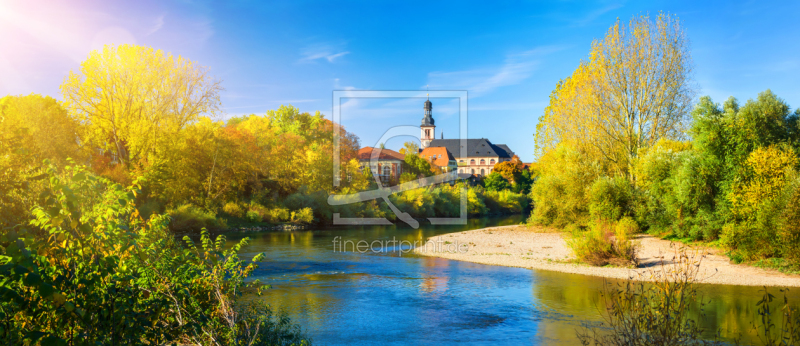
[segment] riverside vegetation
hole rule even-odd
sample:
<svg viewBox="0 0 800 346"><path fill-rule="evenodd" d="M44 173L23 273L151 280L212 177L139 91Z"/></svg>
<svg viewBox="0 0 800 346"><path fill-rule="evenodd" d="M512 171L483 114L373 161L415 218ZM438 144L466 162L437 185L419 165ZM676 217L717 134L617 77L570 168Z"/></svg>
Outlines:
<svg viewBox="0 0 800 346"><path fill-rule="evenodd" d="M749 344L741 341L741 331L726 331L734 334L729 342L720 341L722 330L706 331L700 325L707 302L698 296L696 285L702 279L699 269L703 257L699 251L680 248L675 250L671 258L662 259L660 265L637 278L619 283L607 283L603 293L603 307L600 311L605 320L602 327L588 325L577 331L577 337L583 346L622 345L645 345L649 346L674 345L740 345ZM800 311L795 304L788 299L788 289L781 289L782 299L778 299L765 286L762 298L755 304L758 317L750 324L756 339L755 344L769 346L800 346Z"/></svg>
<svg viewBox="0 0 800 346"><path fill-rule="evenodd" d="M769 90L742 104L732 97L721 105L704 96L694 103L691 76L692 67L687 38L676 17L661 13L655 18L635 16L627 26L619 21L610 28L604 39L593 42L589 59L582 62L571 76L558 83L535 134L539 159L532 167L536 181L529 195L534 206L529 223L565 228L574 235L572 246L578 258L595 265L606 265L610 259L635 264L635 247L626 236L640 232L686 241L699 241L722 248L735 263L745 262L792 272L800 271L800 120L800 109L793 112L787 103Z"/></svg>
<svg viewBox="0 0 800 346"><path fill-rule="evenodd" d="M224 235L213 239L203 230L199 246L187 237L178 243L168 230L169 216L154 215L144 219L135 206L136 196L141 194L141 180L135 180L129 189L96 175L77 165L68 165L61 170L49 165L32 183L39 185L40 195L32 197L31 219L4 230L0 237L0 339L10 345L116 345L186 343L209 345L300 345L309 343L300 331L285 315L273 311L264 303L240 299L245 294L259 295L264 287L257 281L246 281L264 255L257 255L249 262L239 258L237 253L248 243L247 238L226 251Z"/></svg>
<svg viewBox="0 0 800 346"><path fill-rule="evenodd" d="M332 161L334 124L318 112L312 116L288 105L260 114L218 121L220 83L194 62L146 47L123 45L93 51L77 73L71 71L61 87L63 102L41 95L5 96L0 101L0 336L6 343L28 345L148 344L189 343L208 345L302 345L310 342L286 316L251 295L258 295L265 286L249 279L262 255L246 260L238 256L247 239L226 250L224 235L213 239L206 230L261 223L326 223L335 211L346 217L395 217L386 204L375 201L335 207L326 203L330 193L349 193L378 188L368 170L362 171L355 156L359 147L358 137L341 129L342 187L333 189ZM494 179L505 185L469 186L464 182L408 191L391 197L395 204L415 217L459 215L462 188L466 189L469 214L520 213L528 206L529 175L523 174L518 159L508 169L508 178ZM407 178L431 175L437 170L414 153L406 156ZM175 232L196 231L200 245L185 237L182 242L174 239Z"/></svg>
<svg viewBox="0 0 800 346"><path fill-rule="evenodd" d="M202 229L224 229L232 226L285 222L327 224L335 211L345 217L395 217L382 200L332 207L326 200L331 193L345 194L378 188L375 178L360 166L355 157L360 146L358 137L319 114L305 113L290 105L258 115L241 116L220 121L219 81L210 76L207 69L189 60L146 47L123 44L93 51L78 72L70 72L61 87L63 102L41 95L7 96L0 99L0 134L4 148L0 162L4 183L0 189L0 227L10 227L30 217L38 185L30 181L42 173L42 160L49 159L54 166L65 167L68 157L97 175L127 187L140 176L141 193L136 196L135 203L144 217L167 214L171 216L170 229L182 232ZM471 214L520 213L526 208L530 177L528 173L521 174L518 159L503 178L491 180L489 186L466 186ZM458 216L461 189L448 186L436 186L390 196L414 217ZM437 167L413 152L408 152L404 166L406 180L438 173ZM333 130L340 131L341 185L333 187Z"/></svg>
<svg viewBox="0 0 800 346"><path fill-rule="evenodd" d="M627 26L617 21L602 40L593 42L589 60L581 63L572 76L558 83L535 134L539 159L532 167L535 179L530 195L534 207L528 223L565 228L573 237L568 243L579 259L592 265L636 265L636 244L629 236L642 231L687 242L698 241L723 248L732 260L797 272L800 266L800 109L792 112L788 104L768 90L742 105L732 96L721 106L705 96L692 106L691 60L686 37L677 18L664 13L654 18L636 15ZM704 303L696 294L701 254L683 249L641 278L606 285L601 312L606 320L602 327L590 326L576 332L582 345L739 345L739 338L727 343L710 336L691 315L703 316ZM765 286L762 299L755 304L759 318L751 324L760 345L800 345L800 313L783 289L783 300L778 300Z"/></svg>

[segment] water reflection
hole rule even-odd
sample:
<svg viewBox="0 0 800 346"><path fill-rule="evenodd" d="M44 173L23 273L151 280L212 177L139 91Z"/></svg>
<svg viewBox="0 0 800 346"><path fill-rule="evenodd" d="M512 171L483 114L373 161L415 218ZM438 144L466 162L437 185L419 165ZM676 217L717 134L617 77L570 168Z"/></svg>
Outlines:
<svg viewBox="0 0 800 346"><path fill-rule="evenodd" d="M598 309L604 304L600 292L610 281L590 276L492 266L404 254L387 247L376 253L333 252L333 239L338 236L346 240L422 240L440 234L495 225L517 224L523 220L520 216L488 219L472 219L467 226L424 226L419 229L388 226L292 232L262 233L251 235L252 241L246 251L267 253L267 260L256 273L257 278L273 286L263 297L275 307L284 309L307 330L317 344L449 344L453 343L575 345L575 329L587 322L596 322L602 319ZM709 332L718 328L748 331L755 312L755 303L760 297L759 288L732 286L701 286L700 294L713 300L706 308L706 317L703 322ZM800 301L799 291L792 294L795 301Z"/></svg>

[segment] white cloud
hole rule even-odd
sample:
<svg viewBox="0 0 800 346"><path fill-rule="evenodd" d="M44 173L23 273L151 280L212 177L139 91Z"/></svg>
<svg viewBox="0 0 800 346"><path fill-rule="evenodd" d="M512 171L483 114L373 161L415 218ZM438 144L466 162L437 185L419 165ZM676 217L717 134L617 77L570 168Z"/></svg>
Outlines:
<svg viewBox="0 0 800 346"><path fill-rule="evenodd" d="M349 51L345 51L340 46L342 45L322 44L313 44L307 46L301 50L301 57L297 62L304 63L312 62L317 60L324 59L331 63L340 58L350 53Z"/></svg>
<svg viewBox="0 0 800 346"><path fill-rule="evenodd" d="M542 57L563 49L561 46L543 46L523 52L507 55L503 64L499 66L479 68L470 70L447 72L432 72L428 74L429 83L432 88L447 89L467 89L471 97L476 97L487 94L500 87L518 84L529 78L538 67Z"/></svg>
<svg viewBox="0 0 800 346"><path fill-rule="evenodd" d="M148 30L148 31L146 35L147 36L151 35L158 31L163 27L165 15L163 14L156 18L154 25Z"/></svg>

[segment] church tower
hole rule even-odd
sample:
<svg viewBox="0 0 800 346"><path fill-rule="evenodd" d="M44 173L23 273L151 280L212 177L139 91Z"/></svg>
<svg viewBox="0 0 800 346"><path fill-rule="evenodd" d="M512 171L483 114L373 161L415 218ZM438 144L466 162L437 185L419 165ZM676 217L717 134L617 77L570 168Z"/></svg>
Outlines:
<svg viewBox="0 0 800 346"><path fill-rule="evenodd" d="M421 130L421 135L420 140L421 144L420 149L424 149L428 147L430 143L435 137L435 128L434 121L432 117L432 104L429 99L424 102L424 117L420 126Z"/></svg>

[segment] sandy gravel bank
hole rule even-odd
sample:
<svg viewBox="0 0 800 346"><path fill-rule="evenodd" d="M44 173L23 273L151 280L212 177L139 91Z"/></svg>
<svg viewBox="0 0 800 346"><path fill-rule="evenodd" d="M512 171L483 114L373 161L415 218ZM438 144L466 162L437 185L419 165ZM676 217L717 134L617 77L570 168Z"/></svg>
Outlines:
<svg viewBox="0 0 800 346"><path fill-rule="evenodd" d="M628 279L646 271L659 263L662 258L671 259L675 248L681 244L643 235L636 238L641 244L639 255L641 263L640 268L634 269L614 267L595 267L582 264L568 263L574 259L561 233L554 233L545 229L530 228L522 226L501 226L463 232L452 233L430 238L437 246L418 247L414 252L421 255L485 264L547 270L612 278ZM732 285L765 286L800 287L800 275L788 275L772 270L767 270L744 265L731 264L727 257L706 250L706 257L701 261L700 274L703 283ZM455 246L460 246L460 251Z"/></svg>

